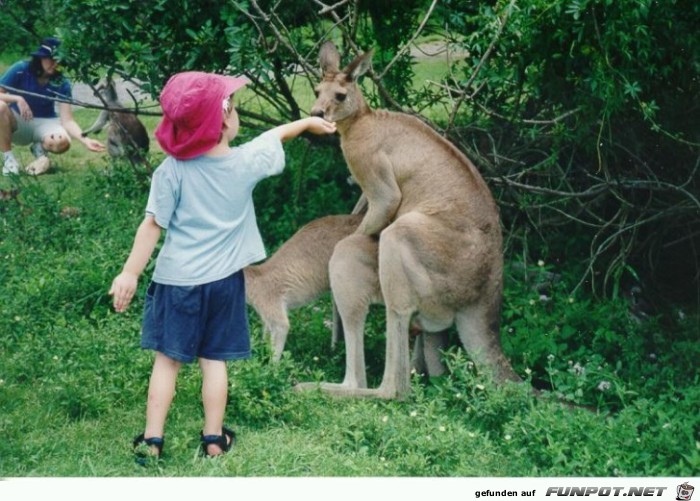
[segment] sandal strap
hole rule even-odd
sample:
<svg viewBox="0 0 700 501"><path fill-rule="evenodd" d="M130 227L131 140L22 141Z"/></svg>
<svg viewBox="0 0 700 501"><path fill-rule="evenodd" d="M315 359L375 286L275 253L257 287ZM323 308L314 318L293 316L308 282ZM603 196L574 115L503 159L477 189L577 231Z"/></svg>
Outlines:
<svg viewBox="0 0 700 501"><path fill-rule="evenodd" d="M224 426L221 435L205 435L201 434L201 438L202 448L205 455L209 457L208 448L209 445L218 445L224 453L229 451L234 444L235 443L236 435L234 431Z"/></svg>
<svg viewBox="0 0 700 501"><path fill-rule="evenodd" d="M145 444L150 447L153 446L157 448L159 457L162 453L164 442L164 438L160 437L153 437L145 438L144 432L134 438L133 443L133 447L136 448L141 444Z"/></svg>

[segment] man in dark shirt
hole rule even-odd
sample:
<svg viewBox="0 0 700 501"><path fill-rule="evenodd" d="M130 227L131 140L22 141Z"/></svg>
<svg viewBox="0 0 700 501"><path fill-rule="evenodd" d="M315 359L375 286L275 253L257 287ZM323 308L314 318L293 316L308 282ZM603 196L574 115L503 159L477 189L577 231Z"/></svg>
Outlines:
<svg viewBox="0 0 700 501"><path fill-rule="evenodd" d="M14 63L0 79L0 150L4 155L3 175L19 174L21 166L12 151L12 144L21 145L30 145L32 153L36 158L25 170L30 174L37 175L46 172L51 164L45 152L62 153L69 149L72 138L79 140L89 151L100 152L105 150L104 145L96 140L82 137L82 130L74 119L71 104L67 102L59 102L57 115L55 99L71 100L71 83L58 71L58 63L55 57L60 41L50 37L44 39L38 49L31 53L32 60Z"/></svg>

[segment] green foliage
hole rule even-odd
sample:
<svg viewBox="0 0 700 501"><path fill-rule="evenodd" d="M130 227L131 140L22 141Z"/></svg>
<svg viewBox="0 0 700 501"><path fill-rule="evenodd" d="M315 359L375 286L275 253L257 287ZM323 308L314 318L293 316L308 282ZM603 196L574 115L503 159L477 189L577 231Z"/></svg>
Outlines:
<svg viewBox="0 0 700 501"><path fill-rule="evenodd" d="M628 405L644 392L664 392L669 385L685 387L693 384L694 373L675 371L671 367L679 362L673 360L678 356L687 361L700 355L700 348L691 326L686 319L676 320L670 315L641 319L635 316L634 303L622 298L612 301L603 301L580 294L572 294L571 275L542 263L534 267L511 266L505 292L502 331L502 341L507 352L514 354L514 363L520 373L526 373L535 386L553 391L565 400L579 405L618 410ZM683 313L676 311L676 319Z"/></svg>
<svg viewBox="0 0 700 501"><path fill-rule="evenodd" d="M481 164L482 168L508 189L500 193L505 224L518 240L524 226L534 236L545 228L544 244L562 258L586 260L589 266L584 272L592 289L612 296L631 267L662 295L673 295L674 300L696 300L697 289L672 287L685 274L697 274L698 256L688 249L697 246L697 177L695 173L698 155L697 121L684 110L698 108L698 47L693 26L700 22L700 8L695 2L670 2L589 0L583 1L474 2L449 0L440 4L449 32L465 34L451 39L469 55L455 63L449 84L469 97L451 118L452 137ZM561 247L572 234L586 241L572 254ZM538 243L531 239L528 243L532 250Z"/></svg>

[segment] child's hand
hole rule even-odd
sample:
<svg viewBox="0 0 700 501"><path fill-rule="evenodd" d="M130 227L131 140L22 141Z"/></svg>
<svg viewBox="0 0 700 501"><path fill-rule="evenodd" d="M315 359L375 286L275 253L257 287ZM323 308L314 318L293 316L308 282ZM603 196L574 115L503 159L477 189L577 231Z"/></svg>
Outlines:
<svg viewBox="0 0 700 501"><path fill-rule="evenodd" d="M138 277L128 272L123 272L114 279L109 294L114 296L114 301L113 299L115 311L120 312L120 313L126 311L136 291L138 279Z"/></svg>
<svg viewBox="0 0 700 501"><path fill-rule="evenodd" d="M331 134L336 132L336 124L333 122L329 122L322 118L318 117L309 117L307 120L309 121L307 129L311 133L320 135L323 134Z"/></svg>

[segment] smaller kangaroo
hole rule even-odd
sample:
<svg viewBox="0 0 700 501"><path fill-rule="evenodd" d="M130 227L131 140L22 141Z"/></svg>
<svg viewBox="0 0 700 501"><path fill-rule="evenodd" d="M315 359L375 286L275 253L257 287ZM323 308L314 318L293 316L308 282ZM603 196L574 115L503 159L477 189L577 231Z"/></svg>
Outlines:
<svg viewBox="0 0 700 501"><path fill-rule="evenodd" d="M289 330L288 310L304 306L330 290L328 268L328 264L336 244L356 230L363 217L361 213L352 215L333 215L320 218L306 224L288 240L266 261L258 265L250 265L244 269L247 302L254 308L263 322L266 333L270 335L274 361L280 361ZM334 343L339 335L334 331ZM334 321L334 329L341 327Z"/></svg>
<svg viewBox="0 0 700 501"><path fill-rule="evenodd" d="M124 108L119 100L113 79L107 77L96 89L96 95L102 99L109 109L102 110L98 117L92 126L83 132L83 136L93 133L99 133L107 124L107 147L109 155L114 158L126 158L134 165L139 164L148 165L147 156L149 150L150 142L147 130L143 124L134 113L109 110Z"/></svg>

